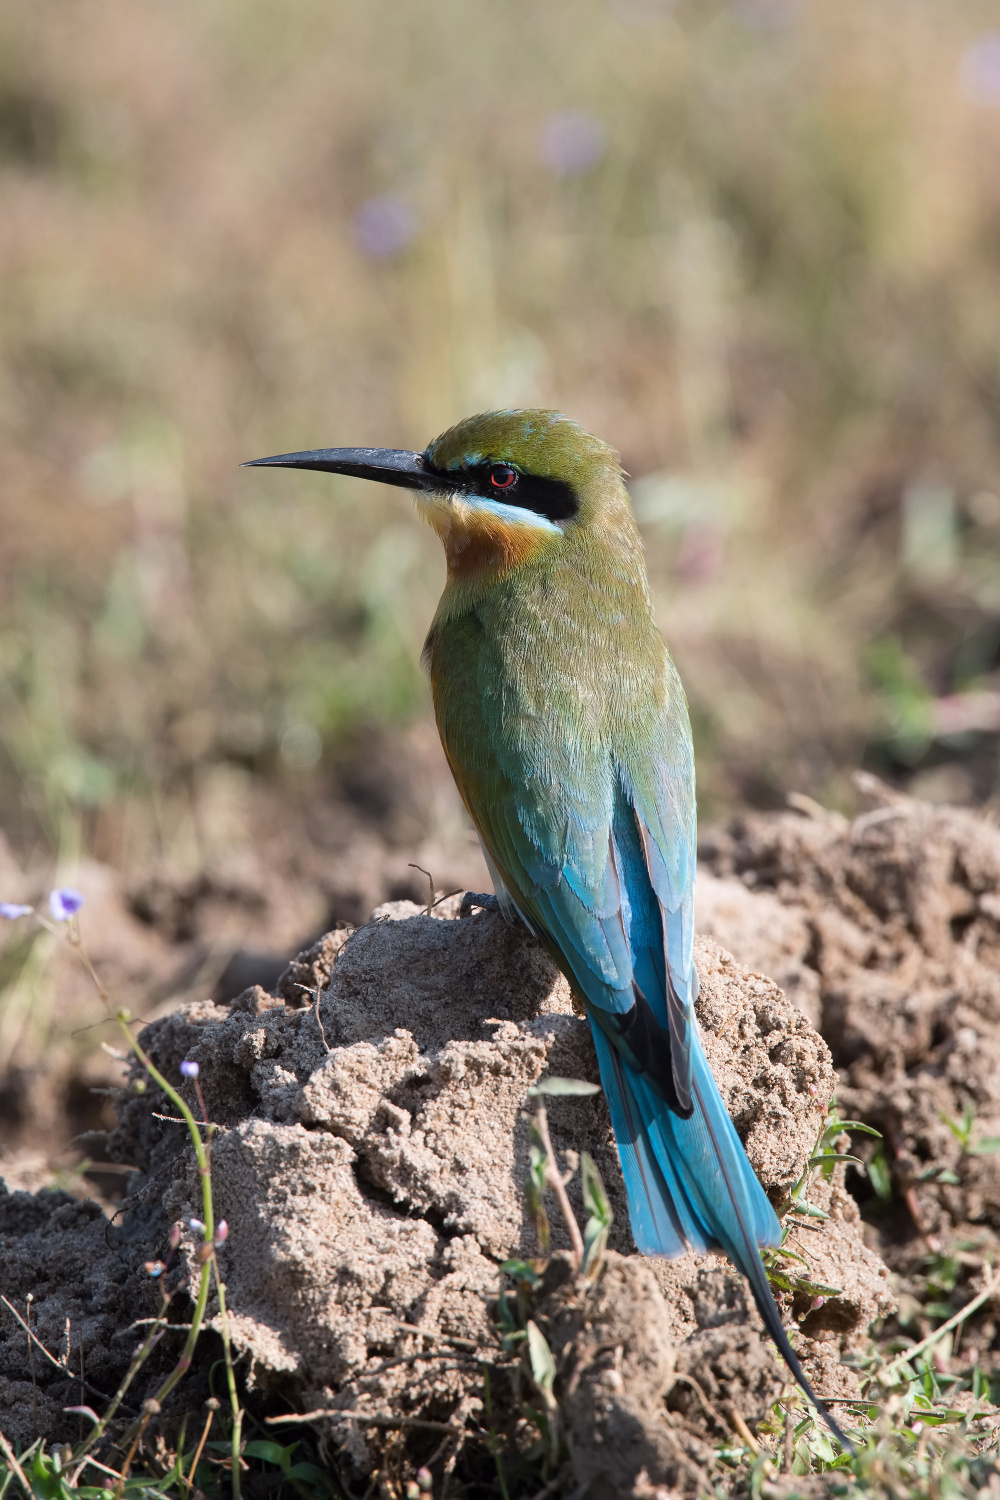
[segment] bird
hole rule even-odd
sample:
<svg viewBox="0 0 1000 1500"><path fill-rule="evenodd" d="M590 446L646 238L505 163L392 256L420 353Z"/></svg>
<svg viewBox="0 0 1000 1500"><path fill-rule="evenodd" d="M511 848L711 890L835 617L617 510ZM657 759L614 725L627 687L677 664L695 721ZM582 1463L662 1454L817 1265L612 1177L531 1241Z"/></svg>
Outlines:
<svg viewBox="0 0 1000 1500"><path fill-rule="evenodd" d="M693 1009L699 982L693 954L696 815L694 756L687 700L676 667L654 620L642 545L617 451L559 412L531 409L486 412L460 421L419 451L369 448L316 449L253 460L245 467L286 467L354 476L414 490L417 508L443 541L448 577L424 646L438 730L450 770L480 839L499 905L509 921L520 919L548 950L586 1009L615 1135L635 1245L645 1255L670 1257L721 1247L746 1279L764 1325L802 1390L847 1451L851 1444L812 1389L784 1328L760 1252L783 1239L777 1216L745 1153L707 1061Z"/></svg>

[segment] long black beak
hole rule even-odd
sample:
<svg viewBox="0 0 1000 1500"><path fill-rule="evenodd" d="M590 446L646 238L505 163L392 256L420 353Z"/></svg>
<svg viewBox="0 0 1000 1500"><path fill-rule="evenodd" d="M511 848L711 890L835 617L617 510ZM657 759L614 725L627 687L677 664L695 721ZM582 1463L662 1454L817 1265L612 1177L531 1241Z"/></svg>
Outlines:
<svg viewBox="0 0 1000 1500"><path fill-rule="evenodd" d="M263 466L305 469L349 475L398 486L423 490L432 490L447 487L444 478L429 468L424 454L405 450L366 448L342 448L344 449L314 450L277 455L247 462L244 467Z"/></svg>

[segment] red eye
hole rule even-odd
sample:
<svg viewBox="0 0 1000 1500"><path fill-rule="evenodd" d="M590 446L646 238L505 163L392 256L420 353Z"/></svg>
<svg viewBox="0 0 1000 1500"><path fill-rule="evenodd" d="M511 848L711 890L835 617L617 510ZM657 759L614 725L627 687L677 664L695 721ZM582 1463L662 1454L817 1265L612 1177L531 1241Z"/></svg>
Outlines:
<svg viewBox="0 0 1000 1500"><path fill-rule="evenodd" d="M492 468L490 475L490 482L493 487L500 489L508 489L513 486L517 478L517 472L507 465L497 465Z"/></svg>

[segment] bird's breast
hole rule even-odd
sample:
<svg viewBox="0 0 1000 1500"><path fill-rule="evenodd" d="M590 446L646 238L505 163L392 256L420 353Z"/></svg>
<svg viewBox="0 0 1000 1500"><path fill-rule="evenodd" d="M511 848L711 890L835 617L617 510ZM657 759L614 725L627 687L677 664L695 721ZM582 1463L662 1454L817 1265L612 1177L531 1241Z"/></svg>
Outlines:
<svg viewBox="0 0 1000 1500"><path fill-rule="evenodd" d="M512 755L519 746L529 762L545 763L603 752L608 754L649 729L665 708L665 649L641 597L624 601L589 583L569 567L537 569L533 578L518 577L480 594L472 608L451 614L447 593L428 641L427 658L442 737L472 742L455 727L478 724L494 746L506 745Z"/></svg>

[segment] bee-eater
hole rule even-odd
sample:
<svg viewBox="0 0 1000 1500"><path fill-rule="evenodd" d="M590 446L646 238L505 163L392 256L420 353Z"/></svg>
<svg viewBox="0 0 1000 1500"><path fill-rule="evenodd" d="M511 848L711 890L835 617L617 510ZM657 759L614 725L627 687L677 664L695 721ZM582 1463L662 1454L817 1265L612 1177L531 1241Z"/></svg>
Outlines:
<svg viewBox="0 0 1000 1500"><path fill-rule="evenodd" d="M355 476L414 489L418 509L444 542L448 578L424 648L441 742L460 794L478 832L501 907L510 920L519 917L545 945L587 1009L621 1161L634 1241L644 1254L669 1256L721 1246L746 1278L765 1325L803 1390L846 1446L850 1444L816 1399L785 1333L758 1247L781 1244L779 1221L744 1152L704 1055L692 1006L699 986L692 954L696 824L693 748L685 695L671 657L654 624L642 549L617 453L567 418L549 410L487 412L459 423L419 452L362 448L298 452L256 460L255 465L310 469Z"/></svg>

